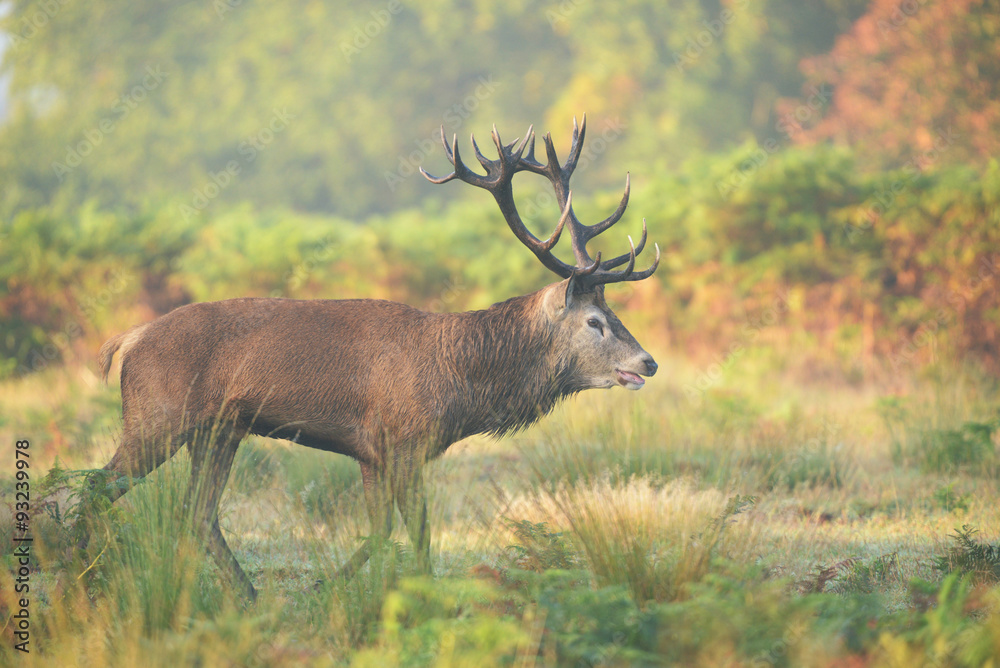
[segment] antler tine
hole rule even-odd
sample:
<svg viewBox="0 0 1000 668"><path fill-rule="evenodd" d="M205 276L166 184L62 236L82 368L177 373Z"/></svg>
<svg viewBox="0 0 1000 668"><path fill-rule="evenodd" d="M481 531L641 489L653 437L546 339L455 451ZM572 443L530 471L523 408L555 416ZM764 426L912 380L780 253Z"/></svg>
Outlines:
<svg viewBox="0 0 1000 668"><path fill-rule="evenodd" d="M587 276L595 273L598 269L601 263L601 253L599 252L591 264L582 268L578 268L573 272L577 276ZM600 281L598 282L602 283L605 281Z"/></svg>
<svg viewBox="0 0 1000 668"><path fill-rule="evenodd" d="M654 244L656 255L654 262L648 269L635 273L628 279L632 281L642 280L652 275L658 266L661 257L660 250L657 243Z"/></svg>
<svg viewBox="0 0 1000 668"><path fill-rule="evenodd" d="M476 182L481 181L481 177L471 172L461 159L459 146L457 140L457 136L453 136L452 152L455 173L459 179L469 182ZM471 177L476 177L475 181L471 180Z"/></svg>
<svg viewBox="0 0 1000 668"><path fill-rule="evenodd" d="M631 272L627 274L624 271L620 272L615 272L599 273L591 279L591 284L607 284L628 281L637 281L645 279L651 276L655 271L660 261L660 251L658 244L654 244L656 252L656 257L652 265L645 270L638 272Z"/></svg>
<svg viewBox="0 0 1000 668"><path fill-rule="evenodd" d="M504 147L497 129L495 123L492 128L492 138L496 147L501 162L503 162L504 154Z"/></svg>
<svg viewBox="0 0 1000 668"><path fill-rule="evenodd" d="M512 158L514 158L515 162L521 163L522 161L521 157L525 148L530 143L532 150L533 150L534 141L533 134L533 125L530 125L523 139L518 142L514 141L517 146L512 155ZM529 160L533 160L533 156L529 156Z"/></svg>
<svg viewBox="0 0 1000 668"><path fill-rule="evenodd" d="M535 162L534 157L534 135L533 124L528 127L524 137L517 148L516 153L520 160L520 156L523 155L525 148L528 148L528 153L525 158L525 162Z"/></svg>
<svg viewBox="0 0 1000 668"><path fill-rule="evenodd" d="M530 126L526 138L528 141L528 150L526 160L530 161L537 164L534 154L535 144L535 137L533 131L533 126Z"/></svg>
<svg viewBox="0 0 1000 668"><path fill-rule="evenodd" d="M608 229L620 220L626 209L629 201L630 193L630 174L627 173L624 193L619 205L615 211L607 218L600 222L590 226L586 226L586 235L588 240L600 234Z"/></svg>
<svg viewBox="0 0 1000 668"><path fill-rule="evenodd" d="M571 201L571 193L566 206L554 231L550 237L539 245L540 250L545 251L550 251L556 244L564 228L565 223L570 219Z"/></svg>
<svg viewBox="0 0 1000 668"><path fill-rule="evenodd" d="M577 266L565 263L550 252L559 239L568 221L571 228L577 224L570 207L566 207L558 225L551 235L543 241L534 236L527 228L518 213L513 197L511 182L513 175L523 169L544 173L540 164L523 161L519 155L527 145L533 143L533 131L531 127L524 141L515 141L508 145L504 145L494 125L491 135L498 152L498 160L490 160L483 155L473 135L471 141L477 158L486 171L485 176L474 173L463 163L456 136L449 147L442 133L442 140L445 145L446 153L454 168L454 172L444 177L434 177L421 168L421 173L433 183L443 183L456 179L487 190L494 196L509 227L521 243L528 247L546 267L563 278L568 278L577 270Z"/></svg>
<svg viewBox="0 0 1000 668"><path fill-rule="evenodd" d="M571 146L568 158L563 169L566 178L568 179L575 169L582 150L586 132L586 114L583 113L581 123L578 128L575 115L573 121L573 132Z"/></svg>
<svg viewBox="0 0 1000 668"><path fill-rule="evenodd" d="M635 264L637 252L635 245L630 234L627 236L630 246L630 250L628 263L621 273L622 280L627 280L629 276L631 276L633 272Z"/></svg>
<svg viewBox="0 0 1000 668"><path fill-rule="evenodd" d="M547 157L547 162L545 169L550 173L550 180L558 177L562 183L566 183L561 178L561 169L551 136L551 133L546 133L543 139L545 145ZM553 183L554 187L557 184Z"/></svg>
<svg viewBox="0 0 1000 668"><path fill-rule="evenodd" d="M484 168L488 170L490 165L493 161L486 158L481 152L476 141L473 132L470 136L473 148L477 159Z"/></svg>
<svg viewBox="0 0 1000 668"><path fill-rule="evenodd" d="M448 182L457 178L462 181L481 188L489 189L490 182L488 178L471 171L462 161L458 145L457 136L454 135L450 148L444 138L442 126L442 139L449 161L454 165L454 171L450 174L443 177L434 177L420 166L419 171L432 183L439 184ZM484 163L488 173L490 171L488 165Z"/></svg>
<svg viewBox="0 0 1000 668"><path fill-rule="evenodd" d="M592 277L591 282L594 285L620 282L639 279L632 278L637 252L637 251L631 236L629 236L630 251L627 255L628 259L628 263L624 270L617 272L608 272L603 270L597 273Z"/></svg>
<svg viewBox="0 0 1000 668"><path fill-rule="evenodd" d="M456 172L453 172L444 177L435 177L429 173L420 166L419 171L423 174L426 179L432 183L436 184L440 184L448 182L457 178Z"/></svg>
<svg viewBox="0 0 1000 668"><path fill-rule="evenodd" d="M610 259L602 263L601 270L608 270L613 269L628 261L631 253L626 253L611 259ZM639 244L635 248L635 254L639 255L644 248L647 238L647 228L645 219L643 219L642 233Z"/></svg>
<svg viewBox="0 0 1000 668"><path fill-rule="evenodd" d="M446 153L447 159L454 164L454 156L453 152L452 147L447 141L443 125L443 123L440 127L440 131L441 141ZM453 142L457 142L457 135L453 135Z"/></svg>
<svg viewBox="0 0 1000 668"><path fill-rule="evenodd" d="M422 165L417 168L431 183L440 184L456 179L457 175L455 171L444 177L435 177L425 170ZM455 162L453 150L446 138L443 125L440 128L441 141L448 159L454 166ZM457 145L457 136L454 139Z"/></svg>

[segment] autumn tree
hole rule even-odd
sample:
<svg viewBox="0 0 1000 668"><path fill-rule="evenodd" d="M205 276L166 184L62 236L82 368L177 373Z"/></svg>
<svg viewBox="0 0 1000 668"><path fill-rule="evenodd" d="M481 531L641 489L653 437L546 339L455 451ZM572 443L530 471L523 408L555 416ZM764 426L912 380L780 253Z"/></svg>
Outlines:
<svg viewBox="0 0 1000 668"><path fill-rule="evenodd" d="M826 113L814 123L808 118L792 132L794 140L805 144L826 140L852 145L862 160L875 168L911 164L921 171L933 163L979 162L1000 153L1000 0L874 0L869 8L837 42L829 54L804 60L801 68L809 80L807 86L831 86L834 92Z"/></svg>

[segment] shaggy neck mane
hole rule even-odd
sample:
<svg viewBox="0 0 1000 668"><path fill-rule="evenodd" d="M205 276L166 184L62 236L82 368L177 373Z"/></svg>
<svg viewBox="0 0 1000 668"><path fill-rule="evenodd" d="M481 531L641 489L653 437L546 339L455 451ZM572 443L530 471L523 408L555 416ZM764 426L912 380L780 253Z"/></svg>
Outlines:
<svg viewBox="0 0 1000 668"><path fill-rule="evenodd" d="M573 381L572 362L554 348L553 331L544 319L538 301L542 295L535 293L510 299L483 310L450 315L452 326L442 342L445 349L442 356L452 375L452 392L447 403L445 424L454 425L456 433L448 435L457 439L477 433L486 433L499 436L524 428L549 412L561 398L584 389Z"/></svg>

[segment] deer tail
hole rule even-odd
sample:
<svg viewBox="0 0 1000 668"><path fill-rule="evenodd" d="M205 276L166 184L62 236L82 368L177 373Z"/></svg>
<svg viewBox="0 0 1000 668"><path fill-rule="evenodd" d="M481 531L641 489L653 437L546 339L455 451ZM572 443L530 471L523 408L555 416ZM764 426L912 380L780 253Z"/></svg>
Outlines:
<svg viewBox="0 0 1000 668"><path fill-rule="evenodd" d="M107 340L100 349L98 356L98 362L100 369L102 379L107 382L113 359L116 353L120 352L122 357L140 338L147 325L146 324L133 327L121 334L119 334Z"/></svg>

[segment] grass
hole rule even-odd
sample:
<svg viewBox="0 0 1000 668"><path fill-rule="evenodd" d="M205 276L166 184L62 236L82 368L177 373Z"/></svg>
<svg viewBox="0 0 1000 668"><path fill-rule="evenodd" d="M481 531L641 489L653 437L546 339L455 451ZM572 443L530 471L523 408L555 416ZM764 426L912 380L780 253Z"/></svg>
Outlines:
<svg viewBox="0 0 1000 668"><path fill-rule="evenodd" d="M471 438L428 467L434 576L420 578L403 530L352 582L332 577L369 531L361 497L359 467L348 459L264 439L242 445L220 510L223 533L262 595L253 608L234 598L189 531L183 502L189 467L183 452L95 519L87 558L75 556L74 513L80 479L70 472L102 466L114 450L116 391L91 382L85 370L63 369L0 386L0 460L12 463L15 438L31 438L34 549L31 564L32 654L14 653L11 620L15 563L8 549L0 572L1 662L29 665L663 665L980 665L1000 653L1000 509L997 470L1000 387L962 368L917 378L904 394L882 395L871 387L808 384L739 367L694 403L676 388L698 371L674 362L641 392L585 392L526 433L498 442ZM4 504L13 499L14 479L5 473L0 484ZM0 543L11 545L12 523L0 516Z"/></svg>

